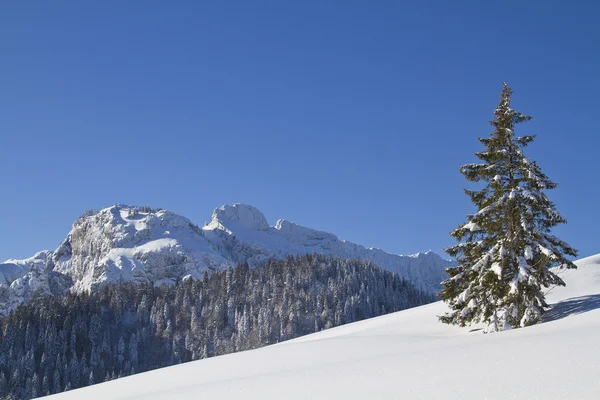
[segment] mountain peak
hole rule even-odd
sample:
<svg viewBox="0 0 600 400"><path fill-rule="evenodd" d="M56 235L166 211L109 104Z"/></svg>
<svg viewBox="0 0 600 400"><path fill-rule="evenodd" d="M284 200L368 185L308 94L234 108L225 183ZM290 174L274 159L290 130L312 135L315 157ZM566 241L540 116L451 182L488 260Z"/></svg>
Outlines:
<svg viewBox="0 0 600 400"><path fill-rule="evenodd" d="M254 207L246 204L237 203L233 205L224 205L214 210L212 217L212 222L218 222L227 227L232 223L237 227L242 227L257 230L266 230L270 228L270 226L265 216L261 211Z"/></svg>

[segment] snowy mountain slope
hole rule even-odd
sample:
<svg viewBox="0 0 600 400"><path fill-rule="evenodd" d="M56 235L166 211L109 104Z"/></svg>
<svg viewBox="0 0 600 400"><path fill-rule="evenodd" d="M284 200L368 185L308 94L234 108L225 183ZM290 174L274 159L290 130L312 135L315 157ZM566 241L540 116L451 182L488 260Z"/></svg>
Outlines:
<svg viewBox="0 0 600 400"><path fill-rule="evenodd" d="M439 283L447 277L443 269L453 264L432 252L420 253L410 256L403 256L387 253L379 249L369 248L339 239L333 234L315 230L281 219L271 228L264 215L254 207L240 204L222 206L214 211L211 222L203 228L206 238L218 248L226 247L225 256L235 262L248 262L251 267L272 257L278 258L291 254L321 253L346 258L358 258L371 261L383 268L396 273L414 283L417 287L430 292L437 292L440 287Z"/></svg>
<svg viewBox="0 0 600 400"><path fill-rule="evenodd" d="M431 252L408 256L393 255L378 249L369 249L356 244L340 240L332 234L313 230L281 219L272 228L262 213L252 206L236 204L215 209L210 223L202 229L188 219L168 211L139 207L118 205L85 215L76 220L65 240L53 253L43 251L31 259L19 261L13 259L0 265L0 315L24 301L47 294L61 294L68 290L79 292L93 290L106 282L121 281L168 283L189 276L201 278L203 273L226 268L244 262L253 267L271 258L282 258L289 254L322 253L335 256L369 260L410 280L418 287L431 292L436 292L445 276L444 269L450 262Z"/></svg>
<svg viewBox="0 0 600 400"><path fill-rule="evenodd" d="M53 254L52 262L54 270L70 277L73 281L73 290L79 292L92 289L105 282L121 280L144 282L155 282L174 281L187 275L200 278L203 271L225 268L232 263L220 255L203 236L201 230L187 219L176 214L163 210L151 210L143 211L137 207L114 206L77 220L68 236Z"/></svg>
<svg viewBox="0 0 600 400"><path fill-rule="evenodd" d="M25 298L40 296L45 296L53 294L51 288L51 274L46 273L46 267L51 256L50 251L42 251L27 259L21 260L8 260L4 263L0 264L0 304L7 309L11 309L17 306Z"/></svg>
<svg viewBox="0 0 600 400"><path fill-rule="evenodd" d="M449 326L437 322L436 316L445 312L445 306L440 302L332 329L260 349L207 359L141 374L53 396L57 399L169 399L212 398L227 399L250 398L273 399L286 398L297 399L316 398L339 399L405 398L414 399L598 399L600 390L600 254L577 262L579 269L562 273L568 287L551 289L547 300L555 305L544 323L516 330L484 335L479 330Z"/></svg>
<svg viewBox="0 0 600 400"><path fill-rule="evenodd" d="M0 271L0 287L8 285L31 270L39 271L44 269L48 259L52 254L48 251L43 251L34 255L33 257L22 260L8 260L2 264L2 268Z"/></svg>

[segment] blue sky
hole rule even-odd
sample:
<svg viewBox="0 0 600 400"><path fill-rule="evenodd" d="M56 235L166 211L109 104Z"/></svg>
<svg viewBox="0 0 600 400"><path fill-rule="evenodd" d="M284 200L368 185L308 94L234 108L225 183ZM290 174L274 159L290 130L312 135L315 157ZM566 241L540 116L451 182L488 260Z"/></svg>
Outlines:
<svg viewBox="0 0 600 400"><path fill-rule="evenodd" d="M528 153L560 187L548 194L570 223L554 232L580 250L582 256L599 253L598 125L597 119L600 61L597 2L545 2L253 1L2 2L0 13L0 259L28 257L40 249L54 249L67 234L73 221L87 209L107 207L116 203L153 205L181 213L199 224L209 219L213 209L225 203L244 202L262 209L272 225L279 217L337 234L341 238L398 253L413 253L430 249L439 252L455 240L448 235L475 208L461 190L468 185L457 168L475 160L473 153L481 148L476 138L491 133L489 123L504 80L514 89L513 107L535 117L516 134L539 134Z"/></svg>

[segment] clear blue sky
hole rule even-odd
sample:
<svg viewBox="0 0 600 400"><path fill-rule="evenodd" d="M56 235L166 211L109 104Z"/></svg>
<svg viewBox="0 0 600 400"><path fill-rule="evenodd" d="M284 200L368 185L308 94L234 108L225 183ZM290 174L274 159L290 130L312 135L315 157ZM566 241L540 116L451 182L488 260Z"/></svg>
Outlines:
<svg viewBox="0 0 600 400"><path fill-rule="evenodd" d="M598 102L600 94L600 52L599 3L595 1L493 2L403 1L24 1L3 2L0 7L0 260L26 257L41 249L54 249L67 234L74 219L86 210L120 203L159 206L184 215L201 224L223 203L245 202L261 209L273 225L278 217L337 234L341 238L398 253L412 253L429 249L438 252L455 241L447 234L475 210L461 189L468 185L457 168L475 160L473 153L481 149L476 137L490 135L490 121L504 80L515 90L513 107L535 117L516 134L539 134L527 153L561 186L548 194L570 223L554 232L579 249L582 256L600 253Z"/></svg>

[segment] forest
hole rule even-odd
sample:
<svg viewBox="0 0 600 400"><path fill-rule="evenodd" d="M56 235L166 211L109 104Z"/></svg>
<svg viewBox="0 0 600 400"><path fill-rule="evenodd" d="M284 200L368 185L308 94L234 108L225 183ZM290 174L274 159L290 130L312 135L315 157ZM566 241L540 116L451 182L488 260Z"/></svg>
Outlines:
<svg viewBox="0 0 600 400"><path fill-rule="evenodd" d="M289 256L283 260L271 260L262 266L250 269L246 264L211 274L205 273L202 280L184 279L173 285L156 287L152 284L112 283L93 293L50 297L20 306L0 321L0 397L6 399L27 399L82 387L154 369L191 361L264 346L341 325L436 301L435 296L418 290L408 281L371 263L355 259L344 259L314 254Z"/></svg>

